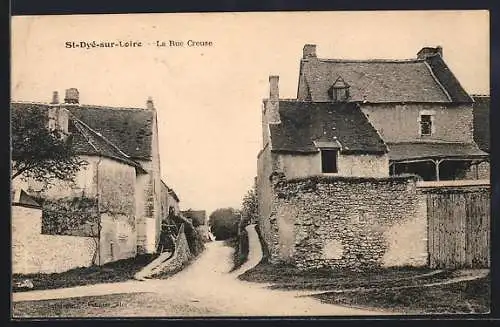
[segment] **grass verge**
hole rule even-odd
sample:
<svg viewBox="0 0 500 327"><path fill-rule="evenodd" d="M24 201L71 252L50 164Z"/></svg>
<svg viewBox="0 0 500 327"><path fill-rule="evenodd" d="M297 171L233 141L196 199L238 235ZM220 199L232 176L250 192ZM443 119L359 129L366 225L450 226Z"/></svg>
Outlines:
<svg viewBox="0 0 500 327"><path fill-rule="evenodd" d="M188 301L180 301L170 295L166 295L155 293L143 293L116 294L47 300L14 302L12 312L13 318L24 318L79 317L140 317L149 316L164 317L168 315L173 316L207 316L214 312L199 303L192 303Z"/></svg>
<svg viewBox="0 0 500 327"><path fill-rule="evenodd" d="M363 292L355 292L339 293L329 292L316 295L313 296L326 303L346 305L367 308L375 308L407 314L458 314L456 313L466 314L489 313L490 309L490 274L486 277L468 281L464 281L451 284L440 285L429 287L413 287L394 290L388 289L375 289Z"/></svg>
<svg viewBox="0 0 500 327"><path fill-rule="evenodd" d="M72 269L64 272L47 274L42 273L32 274L13 274L12 278L13 292L49 289L78 286L101 283L105 283L126 281L132 279L135 274L159 255L157 254L143 254L135 257L116 261L99 266L84 267ZM28 279L33 283L33 288L16 288L15 283Z"/></svg>
<svg viewBox="0 0 500 327"><path fill-rule="evenodd" d="M434 271L427 268L417 268L411 267L376 269L367 271L355 272L348 270L316 269L300 270L292 265L283 264L273 265L266 262L261 262L255 267L251 269L239 276L240 279L254 282L271 283L273 288L303 290L303 289L314 290L348 289L353 288L380 287L394 287L403 285L427 283L439 281L450 277L453 272L445 271L427 276L426 275ZM415 278L422 275L425 276Z"/></svg>

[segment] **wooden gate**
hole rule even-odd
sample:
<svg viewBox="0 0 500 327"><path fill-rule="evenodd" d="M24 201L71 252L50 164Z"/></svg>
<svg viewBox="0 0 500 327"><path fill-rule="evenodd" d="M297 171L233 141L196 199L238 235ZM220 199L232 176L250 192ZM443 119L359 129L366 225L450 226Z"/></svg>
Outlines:
<svg viewBox="0 0 500 327"><path fill-rule="evenodd" d="M440 187L429 189L424 191L427 195L428 237L429 265L433 268L482 268L489 267L490 253L490 187L462 187L458 188Z"/></svg>

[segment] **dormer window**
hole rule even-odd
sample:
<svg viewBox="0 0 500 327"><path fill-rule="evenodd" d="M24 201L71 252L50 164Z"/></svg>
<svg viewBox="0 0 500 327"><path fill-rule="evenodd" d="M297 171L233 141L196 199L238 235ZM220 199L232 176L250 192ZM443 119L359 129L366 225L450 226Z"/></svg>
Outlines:
<svg viewBox="0 0 500 327"><path fill-rule="evenodd" d="M333 102L346 102L349 97L349 89L350 85L347 82L346 83L340 75L335 81L331 89L331 97Z"/></svg>

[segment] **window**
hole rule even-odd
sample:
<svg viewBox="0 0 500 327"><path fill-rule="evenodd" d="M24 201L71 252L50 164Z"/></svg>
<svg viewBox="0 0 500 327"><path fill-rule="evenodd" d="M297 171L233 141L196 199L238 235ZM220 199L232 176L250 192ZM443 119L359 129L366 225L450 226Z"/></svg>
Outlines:
<svg viewBox="0 0 500 327"><path fill-rule="evenodd" d="M68 126L68 131L69 133L73 133L77 132L77 129L74 122L73 121L69 121Z"/></svg>
<svg viewBox="0 0 500 327"><path fill-rule="evenodd" d="M331 96L333 101L336 102L342 102L346 101L349 97L349 84L346 82L344 80L341 76L338 76L331 88Z"/></svg>
<svg viewBox="0 0 500 327"><path fill-rule="evenodd" d="M324 173L336 173L338 172L337 167L337 150L321 150L322 171Z"/></svg>
<svg viewBox="0 0 500 327"><path fill-rule="evenodd" d="M334 88L333 91L333 101L339 102L346 101L349 96L349 92L348 88Z"/></svg>
<svg viewBox="0 0 500 327"><path fill-rule="evenodd" d="M420 116L420 134L423 135L431 135L432 133L432 116L430 115L424 114Z"/></svg>

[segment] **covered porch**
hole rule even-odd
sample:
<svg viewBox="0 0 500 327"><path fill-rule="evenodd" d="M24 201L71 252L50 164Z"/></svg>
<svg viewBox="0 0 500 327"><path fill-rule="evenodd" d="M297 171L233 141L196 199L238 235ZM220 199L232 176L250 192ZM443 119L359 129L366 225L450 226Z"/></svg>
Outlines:
<svg viewBox="0 0 500 327"><path fill-rule="evenodd" d="M411 174L415 174L421 177L425 181L457 180L470 179L482 179L484 174L480 173L480 165L484 163L489 163L489 155L481 150L474 144L450 143L399 143L389 145L389 163L390 175Z"/></svg>

